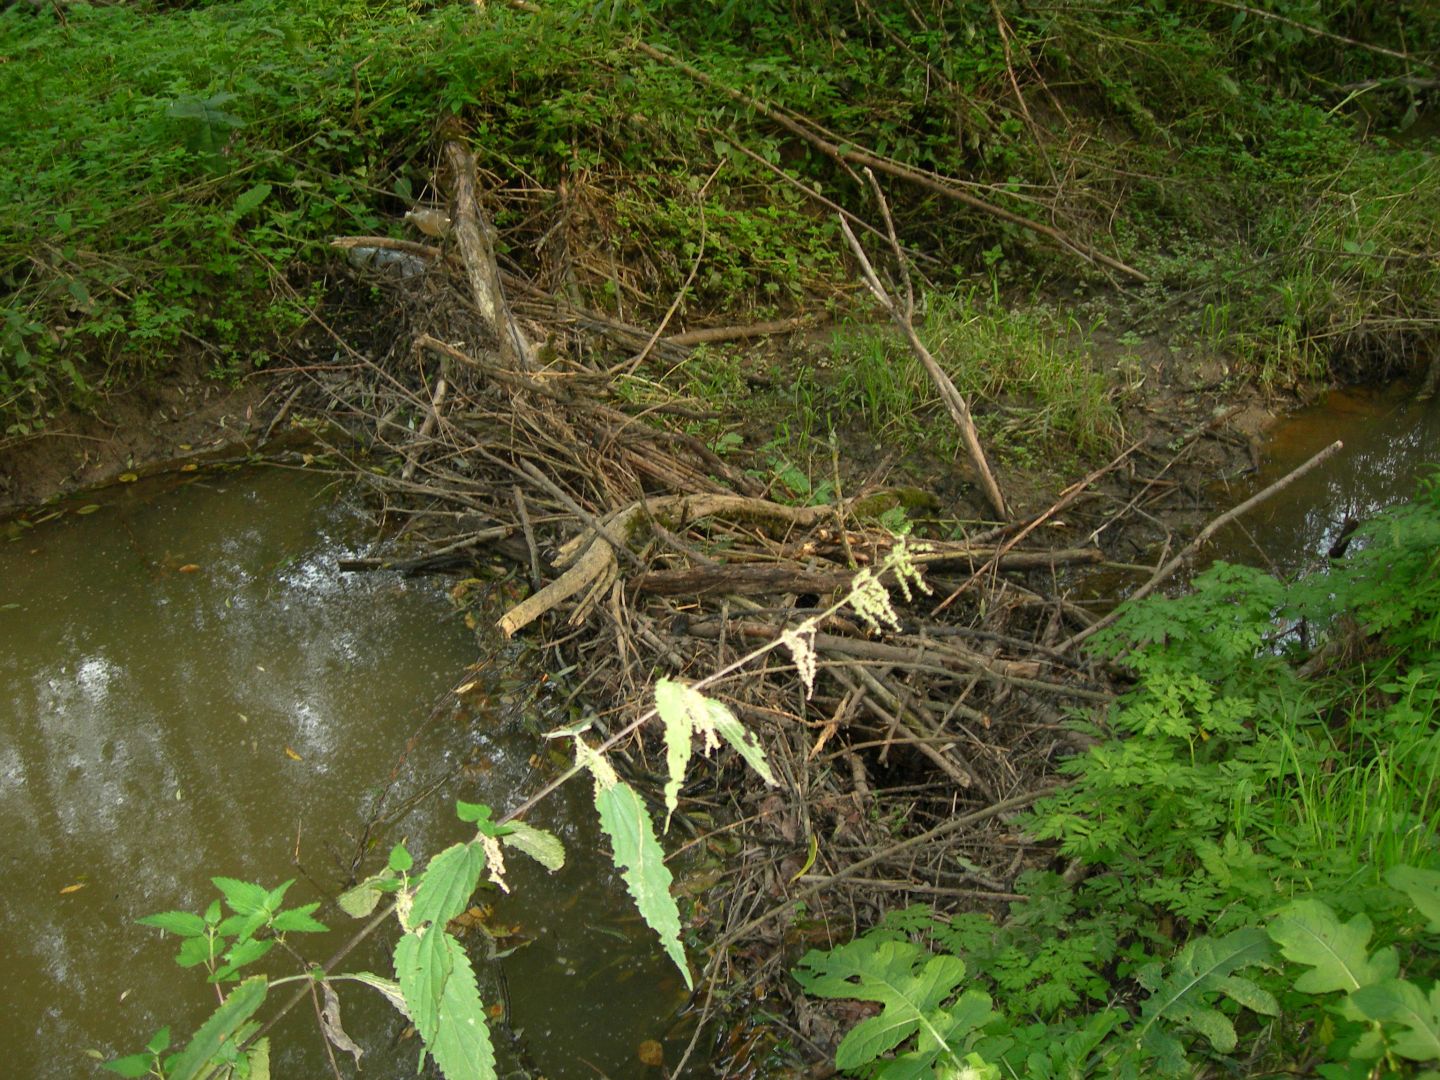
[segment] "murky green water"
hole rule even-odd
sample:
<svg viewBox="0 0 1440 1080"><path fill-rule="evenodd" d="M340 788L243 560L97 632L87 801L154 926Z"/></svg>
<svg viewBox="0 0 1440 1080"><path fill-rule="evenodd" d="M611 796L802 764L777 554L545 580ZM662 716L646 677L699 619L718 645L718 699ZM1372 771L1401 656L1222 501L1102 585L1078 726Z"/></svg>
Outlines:
<svg viewBox="0 0 1440 1080"><path fill-rule="evenodd" d="M1219 536L1201 561L1201 566L1218 557L1291 573L1322 564L1348 519L1364 521L1383 508L1411 497L1417 480L1428 465L1440 464L1440 400L1416 402L1413 387L1398 383L1384 389L1361 388L1332 391L1325 399L1282 420L1265 438L1260 472L1222 495L1222 502L1238 503L1288 473L1338 438L1346 444L1342 451L1246 515L1237 525Z"/></svg>
<svg viewBox="0 0 1440 1080"><path fill-rule="evenodd" d="M434 793L396 821L361 870L370 872L399 838L422 860L466 835L451 811L456 797L506 809L535 787L533 739L518 732L516 677L488 687L484 711L459 705L449 691L477 659L475 642L436 585L383 574L340 574L335 561L368 547L367 522L317 475L269 469L202 476L177 491L162 483L117 488L91 513L42 524L0 549L0 970L0 1074L55 1079L92 1073L83 1051L131 1052L163 1023L188 1033L214 1006L201 977L173 965L174 942L133 923L140 915L168 909L200 910L215 895L208 878L222 875L273 884L297 877L289 901L321 900L344 885L366 820L384 788L390 809L429 789ZM513 898L496 902L496 919L535 940L503 963L516 1033L509 1069L542 1069L549 1077L644 1076L635 1051L642 1039L662 1038L682 1000L679 980L658 956L607 866L584 786L574 786L533 818L563 837L573 863L554 878L512 859ZM342 988L346 1027L366 1050L366 1075L412 1074L418 1050L388 1006L364 988ZM307 1004L276 1034L277 1077L321 1076L328 1070ZM356 926L330 906L318 912L335 929L328 939L302 941L307 958L322 961ZM386 935L346 963L387 974ZM487 1001L498 996L497 967L481 973Z"/></svg>

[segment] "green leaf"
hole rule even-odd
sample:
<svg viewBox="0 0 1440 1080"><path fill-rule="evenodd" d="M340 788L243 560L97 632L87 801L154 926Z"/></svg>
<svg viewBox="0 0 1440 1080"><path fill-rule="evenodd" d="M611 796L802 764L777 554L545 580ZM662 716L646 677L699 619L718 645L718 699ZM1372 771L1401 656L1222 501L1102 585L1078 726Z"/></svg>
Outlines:
<svg viewBox="0 0 1440 1080"><path fill-rule="evenodd" d="M337 900L338 906L347 914L355 918L363 918L369 916L374 910L385 892L376 884L386 879L381 876L373 876L340 894Z"/></svg>
<svg viewBox="0 0 1440 1080"><path fill-rule="evenodd" d="M177 964L183 968L194 967L208 962L224 949L225 942L222 938L213 942L207 937L186 938L175 958Z"/></svg>
<svg viewBox="0 0 1440 1080"><path fill-rule="evenodd" d="M483 1007L469 959L458 941L437 927L405 935L396 947L395 960L400 987L410 1015L426 1047L448 1080L491 1080L495 1077L494 1058Z"/></svg>
<svg viewBox="0 0 1440 1080"><path fill-rule="evenodd" d="M419 881L409 916L409 927L416 928L428 922L443 927L448 921L465 910L478 882L485 865L484 850L477 841L452 846L433 858Z"/></svg>
<svg viewBox="0 0 1440 1080"><path fill-rule="evenodd" d="M153 1054L160 1054L165 1052L171 1044L170 1028L166 1025L157 1031L146 1045L146 1050Z"/></svg>
<svg viewBox="0 0 1440 1080"><path fill-rule="evenodd" d="M1136 1043L1155 1054L1169 1071L1180 1049L1173 1033L1158 1022L1164 1019L1169 1026L1199 1033L1220 1053L1234 1051L1238 1039L1232 1021L1211 1004L1219 996L1228 996L1242 1004L1253 1002L1262 1006L1261 1011L1273 1016L1278 1012L1278 1004L1272 996L1247 980L1236 978L1234 971L1268 963L1271 949L1264 930L1249 926L1218 939L1205 937L1193 940L1173 958L1168 975L1161 979L1155 969L1136 977L1153 993L1141 1006L1142 1022L1136 1030Z"/></svg>
<svg viewBox="0 0 1440 1080"><path fill-rule="evenodd" d="M224 1044L242 1024L252 1016L264 1002L268 991L268 984L263 975L246 980L236 987L219 1007L199 1028L186 1047L171 1063L166 1080L193 1080L205 1070Z"/></svg>
<svg viewBox="0 0 1440 1080"><path fill-rule="evenodd" d="M811 951L792 974L808 993L820 997L876 1001L884 1006L881 1014L862 1021L847 1033L836 1052L836 1068L857 1069L874 1061L914 1036L916 1057L906 1062L924 1068L941 1054L955 1054L962 1048L965 1035L993 1019L987 994L970 989L949 1005L965 977L965 962L950 953L937 956L913 942L866 936L826 953Z"/></svg>
<svg viewBox="0 0 1440 1080"><path fill-rule="evenodd" d="M1366 1019L1399 1023L1405 1030L1390 1040L1391 1051L1410 1060L1424 1062L1440 1060L1440 984L1433 986L1428 997L1412 982L1396 979L1389 979L1358 988L1349 995L1349 1001Z"/></svg>
<svg viewBox="0 0 1440 1080"><path fill-rule="evenodd" d="M690 686L669 679L660 679L655 686L656 709L664 724L667 753L668 777L664 792L667 811L672 814L678 804L678 793L691 757L694 734L704 737L706 754L718 744L717 737L725 739L770 786L775 782L764 753L753 733L749 732L725 705L700 693Z"/></svg>
<svg viewBox="0 0 1440 1080"><path fill-rule="evenodd" d="M396 844L389 853L388 864L389 868L392 872L399 873L409 871L413 866L413 858L402 844Z"/></svg>
<svg viewBox="0 0 1440 1080"><path fill-rule="evenodd" d="M680 925L678 906L669 891L673 877L664 862L664 852L657 840L652 822L639 795L628 785L618 779L606 786L597 774L595 785L595 802L602 828L612 843L615 861L643 919L659 937L663 948L676 965L689 988L694 987L679 937Z"/></svg>
<svg viewBox="0 0 1440 1080"><path fill-rule="evenodd" d="M1279 946L1286 959L1312 967L1294 982L1295 989L1305 993L1320 994L1335 991L1351 991L1378 981L1387 974L1372 964L1367 949L1372 930L1371 920L1362 913L1343 925L1328 905L1316 900L1304 898L1289 905L1269 924L1268 934Z"/></svg>
<svg viewBox="0 0 1440 1080"><path fill-rule="evenodd" d="M214 900L207 908L203 916L205 923L209 926L216 926L221 920L222 914L221 905L219 900Z"/></svg>
<svg viewBox="0 0 1440 1080"><path fill-rule="evenodd" d="M715 730L769 786L775 786L776 782L763 749L754 733L749 731L722 703L710 701L712 722Z"/></svg>
<svg viewBox="0 0 1440 1080"><path fill-rule="evenodd" d="M1440 933L1440 872L1401 865L1392 868L1386 875L1387 883L1406 894L1414 906L1427 921L1427 930L1431 933Z"/></svg>
<svg viewBox="0 0 1440 1080"><path fill-rule="evenodd" d="M250 1072L247 1080L270 1080L270 1045L268 1037L259 1039L246 1051L246 1058Z"/></svg>
<svg viewBox="0 0 1440 1080"><path fill-rule="evenodd" d="M563 868L565 861L565 852L561 841L550 832L530 826L522 822L512 821L509 825L510 831L500 839L504 845L525 854L539 863L552 873Z"/></svg>
<svg viewBox="0 0 1440 1080"><path fill-rule="evenodd" d="M307 932L320 933L327 932L328 928L313 917L312 913L320 906L319 901L311 904L281 912L270 921L272 929L279 932Z"/></svg>
<svg viewBox="0 0 1440 1080"><path fill-rule="evenodd" d="M276 944L276 939L257 940L251 939L240 942L225 955L225 964L216 970L209 981L218 982L230 979L243 967L260 959L268 953Z"/></svg>
<svg viewBox="0 0 1440 1080"><path fill-rule="evenodd" d="M124 1077L135 1078L150 1075L155 1058L150 1053L138 1053L104 1062L101 1067L106 1070Z"/></svg>
<svg viewBox="0 0 1440 1080"><path fill-rule="evenodd" d="M263 203L273 190L270 184L261 182L256 184L237 197L234 205L233 212L236 220L240 219Z"/></svg>
<svg viewBox="0 0 1440 1080"><path fill-rule="evenodd" d="M180 911L171 911L149 915L136 920L137 924L153 927L188 938L202 935L206 932L207 924L199 915Z"/></svg>
<svg viewBox="0 0 1440 1080"><path fill-rule="evenodd" d="M231 910L240 915L248 915L264 911L268 892L261 885L224 877L216 877L211 879L216 888L220 890Z"/></svg>

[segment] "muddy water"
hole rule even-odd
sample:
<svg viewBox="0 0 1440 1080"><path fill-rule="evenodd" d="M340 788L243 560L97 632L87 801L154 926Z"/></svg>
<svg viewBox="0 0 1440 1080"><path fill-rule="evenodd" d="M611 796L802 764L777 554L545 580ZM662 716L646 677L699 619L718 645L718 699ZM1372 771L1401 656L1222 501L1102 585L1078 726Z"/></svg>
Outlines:
<svg viewBox="0 0 1440 1080"><path fill-rule="evenodd" d="M212 874L276 884L297 877L289 901L323 899L342 885L367 817L393 773L385 806L393 811L430 789L395 820L363 868L370 872L392 842L403 839L420 860L465 836L451 809L456 797L507 808L535 786L533 738L519 732L525 678L483 682L485 706L459 707L448 692L476 660L476 643L437 586L382 574L340 575L335 561L368 545L366 521L317 475L267 469L195 476L185 485L141 482L95 500L96 510L39 525L0 545L0 823L0 1075L66 1079L96 1071L83 1052L131 1053L164 1023L188 1033L214 1006L202 977L173 965L174 942L133 923L141 915L169 909L201 910L213 897ZM495 919L531 942L497 965L480 963L482 992L494 1002L506 977L515 1040L497 1032L512 1076L542 1069L550 1077L647 1074L635 1057L641 1040L663 1037L681 1000L678 978L662 963L606 866L583 788L545 806L535 822L562 835L573 864L555 878L511 862L517 899L497 902ZM392 1011L364 988L342 988L346 1026L366 1050L366 1075L413 1074L417 1050ZM275 1036L278 1077L321 1076L328 1072L308 1003ZM320 962L356 925L328 905L318 913L336 931L301 945L307 957ZM390 974L381 939L345 965Z"/></svg>
<svg viewBox="0 0 1440 1080"><path fill-rule="evenodd" d="M1221 534L1205 553L1200 565L1222 558L1292 574L1324 564L1327 551L1340 537L1347 521L1364 521L1383 508L1409 498L1427 465L1440 464L1440 400L1415 402L1413 386L1398 383L1383 389L1334 390L1323 400L1284 419L1266 435L1259 474L1218 494L1221 504L1239 502L1288 473L1336 439L1345 442L1344 450L1246 515L1237 526Z"/></svg>

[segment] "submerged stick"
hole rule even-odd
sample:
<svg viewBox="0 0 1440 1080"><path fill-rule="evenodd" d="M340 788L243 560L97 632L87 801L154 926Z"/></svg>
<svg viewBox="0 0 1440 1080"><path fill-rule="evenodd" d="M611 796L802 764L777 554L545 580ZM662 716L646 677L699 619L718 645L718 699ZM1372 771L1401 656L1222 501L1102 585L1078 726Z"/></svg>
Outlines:
<svg viewBox="0 0 1440 1080"><path fill-rule="evenodd" d="M1128 597L1126 601L1135 601L1146 597L1172 576L1219 530L1308 473L1343 448L1343 442L1336 440L1301 465L1250 498L1214 519L1184 548L1168 562L1157 569L1148 581ZM1090 626L1080 631L1055 647L1057 652L1065 652L1099 631L1113 624L1120 616L1121 608L1117 608Z"/></svg>

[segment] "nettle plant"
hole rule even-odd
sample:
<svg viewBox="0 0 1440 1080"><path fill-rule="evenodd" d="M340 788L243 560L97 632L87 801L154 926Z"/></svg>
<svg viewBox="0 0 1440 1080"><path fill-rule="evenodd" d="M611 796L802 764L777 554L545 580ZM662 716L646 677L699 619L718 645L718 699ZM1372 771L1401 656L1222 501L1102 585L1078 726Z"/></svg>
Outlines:
<svg viewBox="0 0 1440 1080"><path fill-rule="evenodd" d="M171 910L138 921L182 938L176 961L184 968L206 967L209 982L222 988L222 1003L180 1049L173 1052L169 1028L155 1032L143 1051L103 1063L105 1068L122 1076L182 1080L197 1078L258 1080L269 1076L270 1044L256 1015L275 987L312 981L323 995L322 1031L334 1046L359 1058L360 1048L342 1028L336 984L352 981L377 991L410 1021L423 1042L420 1064L430 1055L447 1080L493 1080L497 1074L485 1009L469 957L447 925L467 909L483 875L504 891L506 850L527 855L552 872L562 867L566 856L558 837L517 820L494 820L490 806L457 802L458 818L475 826L474 837L439 852L418 875L411 855L401 844L391 850L385 872L368 877L338 897L341 909L355 918L370 918L388 895L401 932L393 953L395 978L368 972L332 973L317 965L302 974L279 977L241 974L293 934L327 931L314 915L320 904L282 908L289 881L273 889L224 877L211 879L222 895L201 914ZM657 716L663 725L668 773L664 794L667 827L698 740L707 755L724 742L769 785L776 782L760 743L724 704L699 691L784 644L809 689L817 670L812 638L821 621L847 604L874 626L899 624L881 575L891 571L908 599L912 584L928 592L902 536L877 571L861 570L845 598L694 686L665 679L656 682L653 707L599 746L584 739L589 721L548 735L573 740L576 764L544 793L582 772L591 776L599 822L611 844L613 860L639 912L691 989L694 981L680 940L681 920L655 824L640 794L617 774L604 752Z"/></svg>

